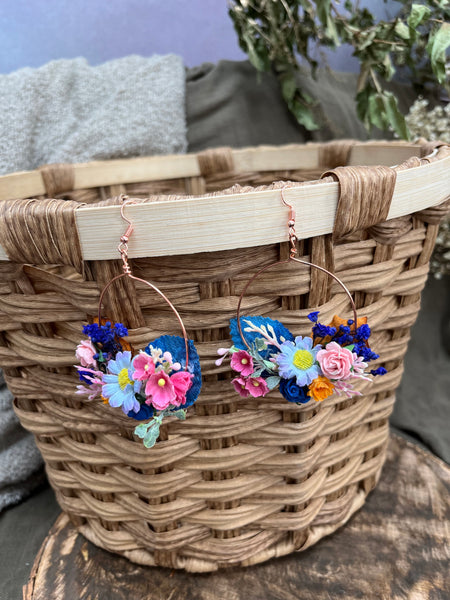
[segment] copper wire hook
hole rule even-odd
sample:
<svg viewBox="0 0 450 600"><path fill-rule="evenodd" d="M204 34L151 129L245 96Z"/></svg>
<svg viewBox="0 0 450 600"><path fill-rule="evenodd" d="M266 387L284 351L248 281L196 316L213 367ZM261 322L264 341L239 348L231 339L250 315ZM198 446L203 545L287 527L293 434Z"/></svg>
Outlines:
<svg viewBox="0 0 450 600"><path fill-rule="evenodd" d="M134 226L131 220L126 217L124 211L126 205L137 204L135 200L130 200L126 195L121 198L121 216L128 225L127 229L121 237L118 248L123 264L123 273L116 276L108 282L102 290L100 295L98 307L98 324L101 325L101 311L102 303L105 293L114 282L122 278L127 276L134 281L138 281L146 285L156 292L169 306L174 313L180 325L183 335L185 344L186 360L185 371L188 371L189 357L189 348L187 332L181 317L179 313L172 303L162 291L153 284L143 279L137 277L132 274L130 266L128 262L128 245L129 237L134 230Z"/></svg>
<svg viewBox="0 0 450 600"><path fill-rule="evenodd" d="M350 300L354 318L354 332L356 332L357 326L357 316L356 305L350 292L343 282L337 276L326 269L325 268L307 261L296 258L297 250L296 243L298 239L295 230L295 218L296 214L293 206L287 202L284 196L284 189L289 186L284 186L280 191L283 204L289 208L288 227L289 242L291 243L290 255L288 259L277 261L263 267L256 272L246 284L239 298L237 308L237 324L239 333L242 340L248 349L251 350L250 346L245 338L242 328L240 314L242 301L247 290L253 282L258 277L267 270L277 265L286 264L292 261L300 263L317 269L325 273L336 281L344 291Z"/></svg>

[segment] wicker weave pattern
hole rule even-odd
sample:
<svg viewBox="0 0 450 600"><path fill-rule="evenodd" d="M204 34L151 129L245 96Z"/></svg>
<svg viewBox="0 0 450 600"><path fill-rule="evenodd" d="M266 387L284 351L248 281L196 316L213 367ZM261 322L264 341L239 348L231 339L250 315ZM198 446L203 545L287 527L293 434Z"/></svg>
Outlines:
<svg viewBox="0 0 450 600"><path fill-rule="evenodd" d="M227 367L215 367L216 349L229 343L227 321L235 315L237 299L250 275L262 266L288 255L287 244L187 256L135 259L132 267L137 276L154 281L175 302L200 353L204 378L203 392L184 423L169 419L156 446L149 451L133 438L134 422L104 404L85 402L75 395L74 351L84 321L95 316L100 288L121 269L117 261L93 261L82 265L83 276L73 268L81 261L76 241L67 234L73 226L73 204L50 201L47 209L58 234L66 239L52 248L54 265L24 265L19 231L9 241L16 262L0 263L0 362L16 400L16 410L24 426L34 433L60 504L85 536L98 545L143 564L207 571L230 565L248 565L305 548L340 526L360 507L378 479L384 459L388 433L388 420L402 373L402 362L417 313L439 222L449 208L443 205L414 215L363 229L334 241L330 235L299 242L299 257L334 270L354 295L361 314L367 315L373 331L373 349L381 354L388 375L360 386L365 395L350 399L334 396L319 404L298 406L287 403L276 392L263 399L238 399L229 383ZM311 326L306 314L319 309L324 323L335 314L345 315L349 308L345 295L322 274L291 264L266 273L256 280L243 304L243 314L263 314L280 320L297 335L309 335ZM202 177L69 192L67 168L45 174L50 189L75 203L104 201L123 192L135 197L163 194L202 193L236 184L263 185L284 177L296 182L321 173L239 173L225 150L204 153L200 158ZM177 323L152 290L122 280L110 295L105 313L131 327L129 340L137 350L162 333L178 334ZM326 148L323 154L333 167L341 162ZM348 154L348 145L338 148L339 156ZM10 223L14 222L14 206L10 205ZM2 224L8 221L4 208Z"/></svg>

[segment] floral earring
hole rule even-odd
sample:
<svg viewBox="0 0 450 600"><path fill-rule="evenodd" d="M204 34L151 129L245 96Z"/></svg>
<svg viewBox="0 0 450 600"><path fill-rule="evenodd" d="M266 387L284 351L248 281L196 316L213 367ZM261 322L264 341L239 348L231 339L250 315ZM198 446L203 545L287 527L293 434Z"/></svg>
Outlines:
<svg viewBox="0 0 450 600"><path fill-rule="evenodd" d="M288 224L289 239L291 247L289 258L269 264L257 271L244 287L237 306L237 316L230 321L230 330L233 347L218 349L220 357L216 362L217 367L221 365L225 357L230 356L230 365L237 375L232 381L235 391L243 397L263 397L276 388L287 401L304 405L312 400L321 401L335 393L345 394L349 397L362 394L353 388L352 382L358 379L372 380L366 374L368 363L380 357L371 350L368 342L371 332L366 317L358 318L354 301L348 289L338 277L324 268L306 261L296 258L295 210L285 201L283 188L281 191L282 202L290 209ZM314 323L310 337L295 336L278 321L262 316L241 316L241 304L245 294L253 281L268 269L292 261L321 270L333 278L347 294L352 307L353 319L345 320L335 315L330 325L323 325L318 320L319 312L311 312L307 317ZM370 371L370 375L382 375L387 373L383 366Z"/></svg>
<svg viewBox="0 0 450 600"><path fill-rule="evenodd" d="M170 301L155 285L132 274L128 261L128 241L134 226L124 215L124 206L136 203L126 199L121 205L121 216L129 225L118 246L123 263L123 273L110 280L100 294L97 322L84 326L83 333L89 337L78 345L76 355L81 364L76 366L82 385L78 386L77 394L86 394L91 401L100 400L113 407L122 409L125 415L138 421L151 420L136 426L134 433L143 440L144 446L151 448L156 442L164 416L172 415L184 420L186 414L185 409L193 404L199 395L202 383L199 357L193 341L188 338L181 316ZM114 282L123 277L128 277L146 285L158 293L173 311L180 325L183 336L164 335L149 343L145 349L136 353L125 339L128 334L127 328L121 323L113 323L101 317L102 300L107 290Z"/></svg>

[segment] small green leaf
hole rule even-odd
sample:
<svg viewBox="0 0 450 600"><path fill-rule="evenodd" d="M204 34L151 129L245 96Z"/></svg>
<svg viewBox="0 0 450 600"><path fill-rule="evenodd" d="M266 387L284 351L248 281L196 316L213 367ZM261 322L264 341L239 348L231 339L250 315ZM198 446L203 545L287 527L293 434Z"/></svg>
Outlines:
<svg viewBox="0 0 450 600"><path fill-rule="evenodd" d="M275 366L273 362L267 360L263 360L263 364L264 364L266 368L272 371L274 371L273 370Z"/></svg>
<svg viewBox="0 0 450 600"><path fill-rule="evenodd" d="M312 111L305 105L298 102L294 102L290 108L299 123L305 127L306 129L311 131L319 129L319 126L316 121Z"/></svg>
<svg viewBox="0 0 450 600"><path fill-rule="evenodd" d="M437 79L440 84L446 84L446 51L450 44L450 23L443 23L439 29L433 34L429 41L426 49L430 57L431 65L432 69L435 74Z"/></svg>
<svg viewBox="0 0 450 600"><path fill-rule="evenodd" d="M160 428L159 423L155 423L150 429L147 434L144 438L143 443L146 448L150 448L154 446L159 436Z"/></svg>
<svg viewBox="0 0 450 600"><path fill-rule="evenodd" d="M405 23L399 20L396 24L395 27L395 33L401 38L405 40L411 39L410 38L410 30Z"/></svg>
<svg viewBox="0 0 450 600"><path fill-rule="evenodd" d="M134 432L135 435L142 439L146 436L147 432L148 429L151 423L151 420L150 422L144 423L139 424L135 429Z"/></svg>
<svg viewBox="0 0 450 600"><path fill-rule="evenodd" d="M182 409L181 409L177 411L173 411L171 414L175 416L177 419L182 420L186 420L186 410Z"/></svg>
<svg viewBox="0 0 450 600"><path fill-rule="evenodd" d="M407 23L410 28L414 30L421 24L429 18L431 14L430 8L424 5L413 4L411 8L411 12L407 20Z"/></svg>
<svg viewBox="0 0 450 600"><path fill-rule="evenodd" d="M296 91L297 87L294 72L284 74L279 77L281 84L281 89L283 97L288 103L294 98Z"/></svg>
<svg viewBox="0 0 450 600"><path fill-rule="evenodd" d="M370 84L366 84L366 86L358 92L356 96L357 108L357 114L359 118L365 125L366 129L370 129L371 123L369 109L369 102L371 97L375 92L374 88Z"/></svg>
<svg viewBox="0 0 450 600"><path fill-rule="evenodd" d="M246 45L248 55L250 61L253 65L258 71L268 71L270 67L270 62L267 57L263 57L262 54L258 52L255 46L254 41L248 32L243 34L243 39Z"/></svg>
<svg viewBox="0 0 450 600"><path fill-rule="evenodd" d="M368 102L368 112L370 123L381 130L386 130L388 126L388 122L385 108L383 98L380 94L375 93L370 96Z"/></svg>
<svg viewBox="0 0 450 600"><path fill-rule="evenodd" d="M258 369L256 369L251 375L251 377L259 377L262 373L264 369L262 368Z"/></svg>
<svg viewBox="0 0 450 600"><path fill-rule="evenodd" d="M382 64L384 72L384 78L388 81L390 80L395 73L395 69L393 66L391 58L389 54L390 53L387 53L384 58L382 62Z"/></svg>
<svg viewBox="0 0 450 600"><path fill-rule="evenodd" d="M330 12L331 0L316 0L315 4L316 4L317 15L321 23L326 26L329 18Z"/></svg>
<svg viewBox="0 0 450 600"><path fill-rule="evenodd" d="M266 341L262 338L255 338L254 343L255 346L257 351L261 351L267 349L267 345Z"/></svg>
<svg viewBox="0 0 450 600"><path fill-rule="evenodd" d="M278 376L271 376L266 379L266 383L269 389L269 390L273 390L279 383L281 378Z"/></svg>
<svg viewBox="0 0 450 600"><path fill-rule="evenodd" d="M396 97L390 92L383 92L383 100L386 113L387 119L392 128L402 139L410 140L409 131L404 118L399 109Z"/></svg>
<svg viewBox="0 0 450 600"><path fill-rule="evenodd" d="M354 350L354 346L356 345L352 344L351 345L345 346L343 347L346 349L350 351L353 351Z"/></svg>

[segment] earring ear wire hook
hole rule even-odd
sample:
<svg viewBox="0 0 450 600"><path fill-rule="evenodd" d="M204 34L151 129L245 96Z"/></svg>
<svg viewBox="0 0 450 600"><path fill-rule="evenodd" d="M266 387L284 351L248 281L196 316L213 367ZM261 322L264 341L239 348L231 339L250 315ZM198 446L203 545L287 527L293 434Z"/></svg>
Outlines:
<svg viewBox="0 0 450 600"><path fill-rule="evenodd" d="M121 196L121 217L128 225L125 233L121 236L118 248L123 264L123 272L110 280L102 290L100 295L98 307L98 324L101 325L101 311L102 303L105 293L114 282L126 276L135 281L139 281L154 290L169 306L175 315L180 325L183 335L185 344L186 360L185 371L188 371L189 359L189 348L187 332L181 317L177 310L165 294L157 287L148 281L137 277L132 274L131 268L128 262L128 244L129 238L134 230L134 226L132 221L126 217L124 210L127 205L137 205L136 201L130 199L126 196Z"/></svg>
<svg viewBox="0 0 450 600"><path fill-rule="evenodd" d="M317 269L325 273L337 282L345 292L350 301L353 313L354 322L353 325L354 331L356 334L357 324L357 316L356 305L350 292L343 282L335 275L323 267L295 257L298 251L296 245L298 239L295 230L295 223L296 213L294 207L285 200L284 191L287 186L284 186L280 191L283 204L289 208L288 224L288 232L290 245L291 245L289 258L272 263L258 270L246 284L239 298L237 308L237 324L239 333L242 340L248 349L251 350L250 346L245 338L241 323L241 307L242 301L248 289L253 282L260 275L269 269L277 265L286 264L292 261Z"/></svg>

